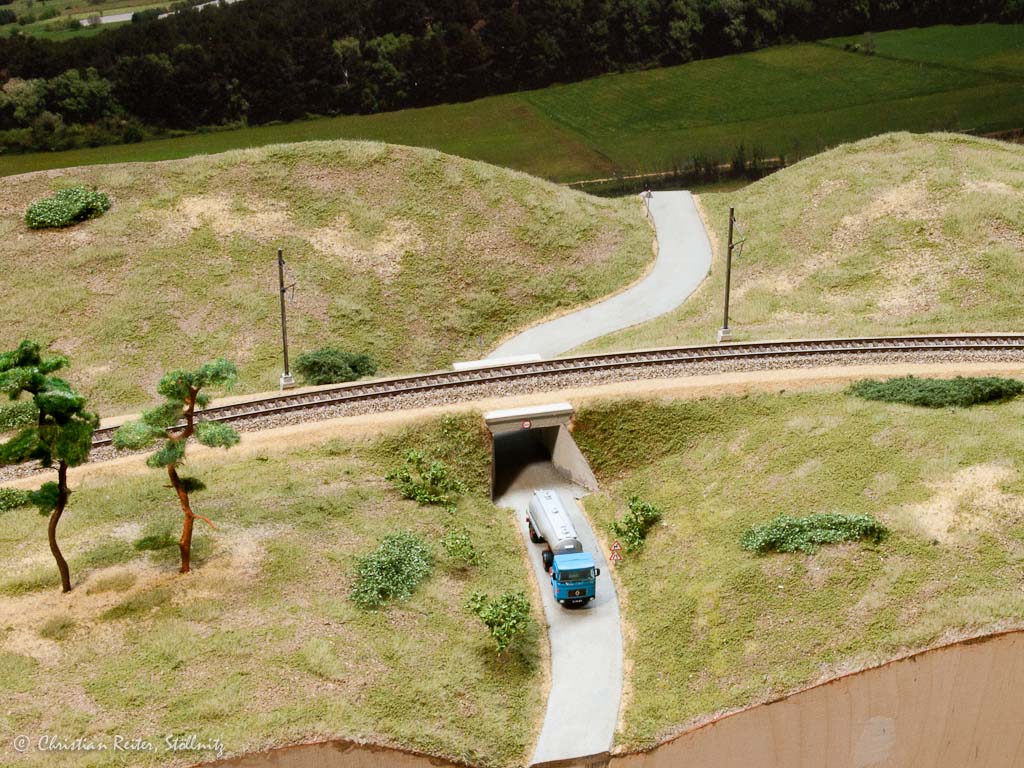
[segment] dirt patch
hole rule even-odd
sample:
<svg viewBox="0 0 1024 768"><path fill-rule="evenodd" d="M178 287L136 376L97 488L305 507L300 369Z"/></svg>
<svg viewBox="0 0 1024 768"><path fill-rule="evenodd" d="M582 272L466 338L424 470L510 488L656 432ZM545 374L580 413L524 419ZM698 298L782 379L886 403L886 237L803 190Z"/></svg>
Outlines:
<svg viewBox="0 0 1024 768"><path fill-rule="evenodd" d="M963 182L963 187L966 192L977 192L1004 195L1020 194L1014 188L1007 184L999 181L989 180L982 180L968 179Z"/></svg>
<svg viewBox="0 0 1024 768"><path fill-rule="evenodd" d="M243 233L253 237L270 236L279 238L295 229L290 221L284 204L235 199L226 194L212 195L183 197L165 216L164 226L170 229L180 237L186 236L205 225L210 225L218 236L225 237Z"/></svg>
<svg viewBox="0 0 1024 768"><path fill-rule="evenodd" d="M904 512L925 535L944 544L952 544L977 532L991 530L996 526L999 516L1008 513L1016 515L1024 515L1024 498L1002 491L1001 486L1018 476L1014 470L1001 464L982 464L961 469L950 478L933 485L934 496L926 502L905 508Z"/></svg>
<svg viewBox="0 0 1024 768"><path fill-rule="evenodd" d="M361 269L372 271L386 281L395 278L400 270L403 257L409 254L419 254L425 251L426 243L416 226L409 221L395 220L389 222L385 231L370 244L362 247L357 244L357 236L344 217L340 217L333 226L315 229L305 236L320 253L340 258Z"/></svg>

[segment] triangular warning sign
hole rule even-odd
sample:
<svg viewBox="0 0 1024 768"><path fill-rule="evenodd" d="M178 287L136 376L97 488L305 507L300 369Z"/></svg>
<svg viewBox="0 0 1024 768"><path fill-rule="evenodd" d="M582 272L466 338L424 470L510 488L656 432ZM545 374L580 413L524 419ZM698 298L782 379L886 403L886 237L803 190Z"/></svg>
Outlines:
<svg viewBox="0 0 1024 768"><path fill-rule="evenodd" d="M613 551L610 557L611 561L616 562L622 560L622 556L619 551Z"/></svg>
<svg viewBox="0 0 1024 768"><path fill-rule="evenodd" d="M614 552L619 552L622 548L619 541L615 540L611 546L611 550Z"/></svg>

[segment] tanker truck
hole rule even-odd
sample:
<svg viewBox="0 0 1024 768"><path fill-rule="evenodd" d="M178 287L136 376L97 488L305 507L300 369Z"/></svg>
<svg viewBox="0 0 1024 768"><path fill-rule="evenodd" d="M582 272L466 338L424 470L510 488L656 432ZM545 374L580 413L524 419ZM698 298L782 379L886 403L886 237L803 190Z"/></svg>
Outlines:
<svg viewBox="0 0 1024 768"><path fill-rule="evenodd" d="M590 553L585 552L569 514L556 490L539 489L534 491L529 503L527 522L531 542L547 544L542 551L542 561L550 576L555 599L562 604L580 604L594 599L596 592L596 577L600 574Z"/></svg>

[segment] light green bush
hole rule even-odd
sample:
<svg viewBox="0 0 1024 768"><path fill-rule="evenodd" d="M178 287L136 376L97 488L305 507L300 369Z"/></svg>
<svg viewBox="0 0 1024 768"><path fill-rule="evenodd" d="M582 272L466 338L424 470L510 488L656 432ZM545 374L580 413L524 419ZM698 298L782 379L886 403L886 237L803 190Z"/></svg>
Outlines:
<svg viewBox="0 0 1024 768"><path fill-rule="evenodd" d="M375 609L391 601L404 599L410 596L422 581L429 577L433 567L433 556L427 543L413 533L401 532L384 537L377 549L367 556L357 559L356 578L351 591L351 598L360 608Z"/></svg>
<svg viewBox="0 0 1024 768"><path fill-rule="evenodd" d="M837 513L821 513L802 518L780 515L767 524L753 527L745 532L740 539L740 545L744 549L762 554L772 551L814 553L819 545L859 539L868 539L875 543L881 542L888 534L886 527L870 515L852 515Z"/></svg>
<svg viewBox="0 0 1024 768"><path fill-rule="evenodd" d="M31 502L30 492L24 490L8 488L0 488L0 512L11 510L19 507L26 506Z"/></svg>
<svg viewBox="0 0 1024 768"><path fill-rule="evenodd" d="M473 593L467 602L467 610L478 616L488 629L495 642L499 653L507 648L517 636L525 631L531 621L529 600L523 591L505 592L498 598L493 600L483 593Z"/></svg>
<svg viewBox="0 0 1024 768"><path fill-rule="evenodd" d="M650 528L662 518L662 511L650 503L642 500L634 495L629 497L627 504L628 510L624 516L619 520L612 522L611 527L612 533L619 538L627 551L632 552L642 549L645 539Z"/></svg>
<svg viewBox="0 0 1024 768"><path fill-rule="evenodd" d="M442 541L442 545L449 560L456 566L465 568L479 563L480 557L473 543L468 529L463 526L457 527L447 526Z"/></svg>
<svg viewBox="0 0 1024 768"><path fill-rule="evenodd" d="M66 227L78 222L97 217L110 208L110 201L106 194L80 185L60 190L52 196L35 201L30 205L25 214L26 224L33 229Z"/></svg>
<svg viewBox="0 0 1024 768"><path fill-rule="evenodd" d="M32 400L22 400L0 405L0 432L19 428L35 422L38 418L38 410Z"/></svg>
<svg viewBox="0 0 1024 768"><path fill-rule="evenodd" d="M411 499L423 504L443 505L452 508L455 499L466 492L464 484L454 475L446 464L438 460L428 461L423 451L410 450L406 453L404 465L386 474L386 479L392 482L405 498Z"/></svg>

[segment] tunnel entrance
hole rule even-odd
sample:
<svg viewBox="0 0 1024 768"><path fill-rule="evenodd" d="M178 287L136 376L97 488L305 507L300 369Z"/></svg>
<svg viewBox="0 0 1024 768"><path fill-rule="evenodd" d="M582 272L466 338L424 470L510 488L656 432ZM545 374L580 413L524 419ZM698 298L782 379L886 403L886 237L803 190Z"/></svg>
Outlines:
<svg viewBox="0 0 1024 768"><path fill-rule="evenodd" d="M527 487L537 488L549 486L553 480L560 479L594 490L598 486L589 465L572 438L571 432L573 409L571 404L563 402L549 405L494 411L484 414L485 422L492 436L491 488L492 498L500 498L514 488Z"/></svg>

